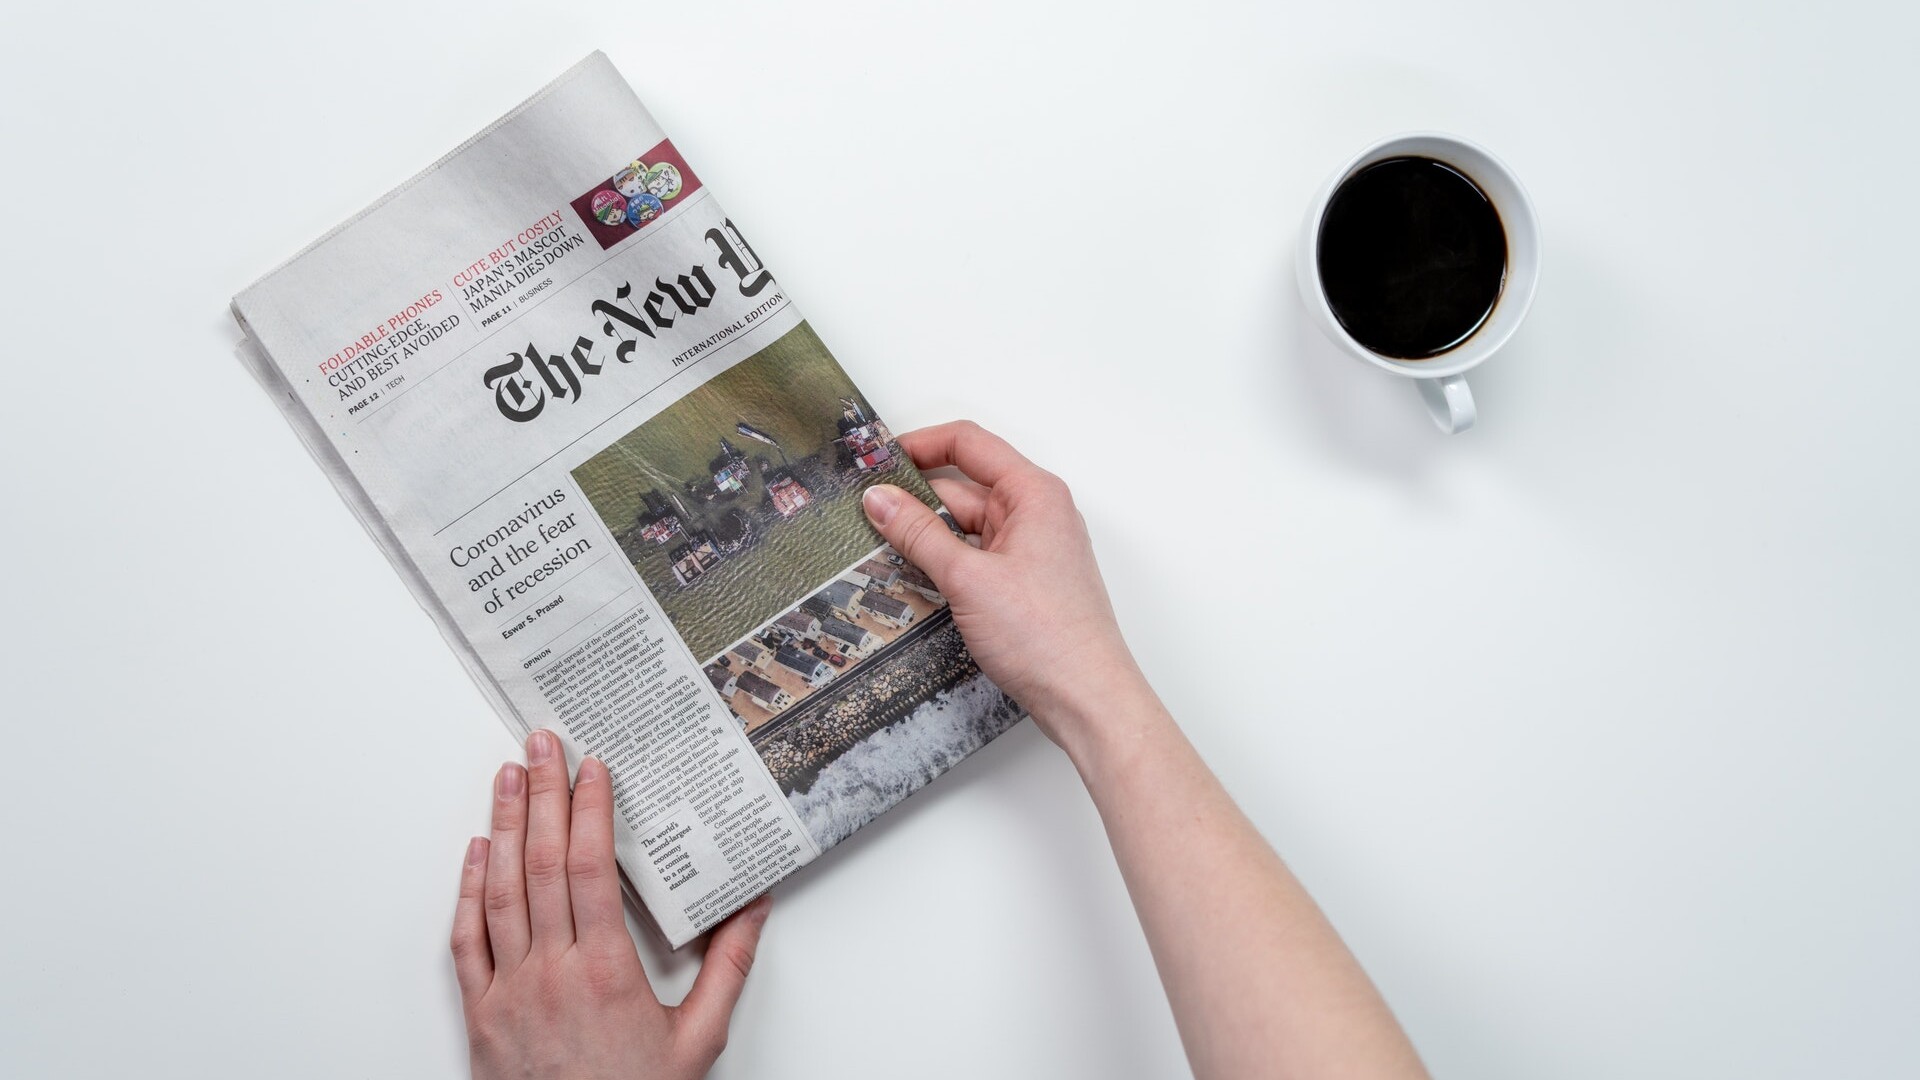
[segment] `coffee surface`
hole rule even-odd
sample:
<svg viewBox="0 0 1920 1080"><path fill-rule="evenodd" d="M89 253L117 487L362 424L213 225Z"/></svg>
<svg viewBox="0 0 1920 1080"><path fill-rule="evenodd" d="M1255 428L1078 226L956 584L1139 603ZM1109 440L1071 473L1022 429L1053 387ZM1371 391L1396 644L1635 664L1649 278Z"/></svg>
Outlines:
<svg viewBox="0 0 1920 1080"><path fill-rule="evenodd" d="M1468 339L1486 320L1502 292L1508 255L1505 232L1495 207L1471 180L1442 162L1422 157L1401 157L1379 162L1364 168L1338 186L1321 221L1316 254L1323 287L1332 311L1346 332L1369 350L1397 359L1420 360L1438 356Z"/></svg>

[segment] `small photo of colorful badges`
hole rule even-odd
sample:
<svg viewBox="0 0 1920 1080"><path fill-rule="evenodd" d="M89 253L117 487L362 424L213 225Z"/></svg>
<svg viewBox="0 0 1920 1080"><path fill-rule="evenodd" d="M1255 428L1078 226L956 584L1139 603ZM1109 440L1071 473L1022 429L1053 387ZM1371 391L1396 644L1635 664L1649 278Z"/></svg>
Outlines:
<svg viewBox="0 0 1920 1080"><path fill-rule="evenodd" d="M594 218L606 225L618 225L627 221L628 207L628 199L614 190L601 190L593 195L590 206Z"/></svg>
<svg viewBox="0 0 1920 1080"><path fill-rule="evenodd" d="M635 160L611 178L612 190L596 193L591 204L595 218L607 224L616 224L623 221L637 229L664 212L665 202L679 196L683 187L681 172L671 163L662 163L651 166L640 160Z"/></svg>

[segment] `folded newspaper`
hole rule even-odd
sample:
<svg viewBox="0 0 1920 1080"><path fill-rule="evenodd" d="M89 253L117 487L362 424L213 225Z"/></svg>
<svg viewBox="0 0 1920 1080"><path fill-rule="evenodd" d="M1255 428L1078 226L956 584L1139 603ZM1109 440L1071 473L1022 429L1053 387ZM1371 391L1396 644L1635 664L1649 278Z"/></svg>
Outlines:
<svg viewBox="0 0 1920 1080"><path fill-rule="evenodd" d="M595 53L477 136L238 295L232 309L245 335L238 350L516 736L546 726L562 736L571 763L592 754L608 765L616 788L616 848L628 885L677 949L1015 723L1020 712L973 664L936 584L879 540L860 509L866 487L894 483L939 506L888 427L800 315L748 241L603 54Z"/></svg>

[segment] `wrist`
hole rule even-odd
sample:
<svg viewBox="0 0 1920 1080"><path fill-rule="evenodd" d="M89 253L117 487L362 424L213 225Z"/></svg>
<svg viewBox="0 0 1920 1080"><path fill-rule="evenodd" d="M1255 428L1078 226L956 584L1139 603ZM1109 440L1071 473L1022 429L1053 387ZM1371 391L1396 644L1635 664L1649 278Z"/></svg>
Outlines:
<svg viewBox="0 0 1920 1080"><path fill-rule="evenodd" d="M1084 781L1092 785L1097 777L1112 774L1158 734L1176 725L1131 656L1122 656L1105 664L1082 667L1079 675L1030 708L1036 722L1065 751Z"/></svg>

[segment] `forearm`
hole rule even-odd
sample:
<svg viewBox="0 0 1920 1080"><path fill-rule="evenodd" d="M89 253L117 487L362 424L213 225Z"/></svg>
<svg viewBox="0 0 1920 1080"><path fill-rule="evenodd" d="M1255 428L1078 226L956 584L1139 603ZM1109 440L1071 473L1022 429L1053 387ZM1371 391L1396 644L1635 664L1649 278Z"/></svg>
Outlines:
<svg viewBox="0 0 1920 1080"><path fill-rule="evenodd" d="M1057 731L1097 806L1154 956L1194 1072L1202 1080L1225 1077L1425 1076L1418 1058L1369 980L1312 900L1222 787L1136 670L1117 674L1097 699L1054 705L1048 726Z"/></svg>
<svg viewBox="0 0 1920 1080"><path fill-rule="evenodd" d="M1072 757L1100 812L1163 980L1194 1072L1203 1080L1231 1077L1425 1076L1399 1027L1332 928L1187 742L1127 654L1085 527L1065 485L979 426L961 422L902 436L901 443L923 471L955 466L965 478L936 477L930 482L960 528L979 540L978 548L961 540L915 496L886 486L871 487L863 497L873 522L902 555L939 582L975 660L1001 687L1031 708L1035 721Z"/></svg>

